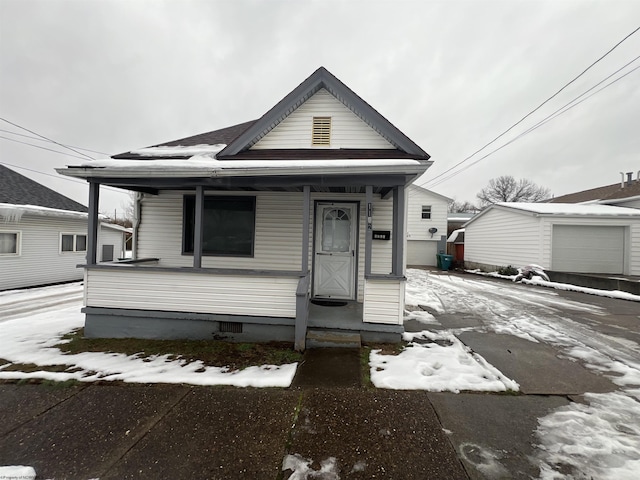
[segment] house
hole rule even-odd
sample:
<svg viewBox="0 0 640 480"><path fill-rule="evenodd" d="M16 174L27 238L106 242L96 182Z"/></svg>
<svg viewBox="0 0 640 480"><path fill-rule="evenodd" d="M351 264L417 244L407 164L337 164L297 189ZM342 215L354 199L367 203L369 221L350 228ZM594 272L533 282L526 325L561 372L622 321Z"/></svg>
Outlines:
<svg viewBox="0 0 640 480"><path fill-rule="evenodd" d="M307 340L320 341L329 337L357 342L364 340L399 340L403 327L406 187L432 164L429 155L322 66L257 120L67 168L58 170L60 174L87 180L90 184L88 258L85 268L85 334L93 337L220 338L242 341L278 340L294 342L296 349L305 349ZM136 250L130 263L96 264L96 226L98 195L103 184L139 192L137 199Z"/></svg>
<svg viewBox="0 0 640 480"><path fill-rule="evenodd" d="M640 211L633 209L608 205L555 203L498 203L488 207L465 224L465 267L491 270L510 265L518 268L530 264L538 264L546 270L579 273L640 275Z"/></svg>
<svg viewBox="0 0 640 480"><path fill-rule="evenodd" d="M36 286L63 282L83 280L83 271L76 266L85 263L87 240L88 216L85 206L0 164L0 273L0 290L4 290ZM104 250L120 253L123 247L123 232L108 224L101 222L98 241L102 255L98 260L107 260Z"/></svg>
<svg viewBox="0 0 640 480"><path fill-rule="evenodd" d="M447 211L451 199L414 184L408 186L407 229L407 264L414 266L435 266L437 253L446 253Z"/></svg>
<svg viewBox="0 0 640 480"><path fill-rule="evenodd" d="M625 207L640 209L640 169L635 175L635 180L633 172L621 173L622 177L621 182L565 195L548 200L549 203L592 203Z"/></svg>

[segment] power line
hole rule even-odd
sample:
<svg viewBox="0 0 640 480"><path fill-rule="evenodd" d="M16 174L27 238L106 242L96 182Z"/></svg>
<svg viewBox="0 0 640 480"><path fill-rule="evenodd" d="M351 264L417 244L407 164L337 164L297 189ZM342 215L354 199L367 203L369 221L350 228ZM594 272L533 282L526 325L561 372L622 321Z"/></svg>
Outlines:
<svg viewBox="0 0 640 480"><path fill-rule="evenodd" d="M558 113L558 110L528 129L501 146L462 168L461 170L451 173L446 177L439 180L430 187L434 187L450 179L486 158L496 152L516 141L520 138L530 133L550 121L578 105L627 76L640 68L639 66L622 75L578 102L575 103L567 108L565 108L577 99L578 97L559 109L559 110L563 110ZM581 96L588 92L588 91L582 94Z"/></svg>
<svg viewBox="0 0 640 480"><path fill-rule="evenodd" d="M68 154L66 153L40 146L14 139L9 138L4 136L0 136L1 139L3 139L30 146L35 147L33 148L38 148L56 153L70 157L77 158L83 160L88 160L84 157L82 157L75 155Z"/></svg>
<svg viewBox="0 0 640 480"><path fill-rule="evenodd" d="M67 146L49 138L42 135L27 128L12 122L4 118L0 117L0 120L4 121L14 126L29 132L42 138L58 145L64 148L66 148L76 153L92 160L96 159L84 153L78 151L71 147Z"/></svg>
<svg viewBox="0 0 640 480"><path fill-rule="evenodd" d="M0 129L0 132L3 132L8 133L14 135L23 137L40 141L46 141L50 143L55 143L48 140L44 140L30 135L27 135L4 129ZM89 149L76 146L68 145L64 145L66 146L70 146L76 149L90 152L102 155L110 156L110 154Z"/></svg>
<svg viewBox="0 0 640 480"><path fill-rule="evenodd" d="M590 65L578 75L562 87L555 93L535 108L506 130L489 142L459 162L432 179L431 181L438 179L467 161L490 145L494 143L538 110L583 75L594 66L607 56L620 45L634 34L640 30L640 26L626 36Z"/></svg>

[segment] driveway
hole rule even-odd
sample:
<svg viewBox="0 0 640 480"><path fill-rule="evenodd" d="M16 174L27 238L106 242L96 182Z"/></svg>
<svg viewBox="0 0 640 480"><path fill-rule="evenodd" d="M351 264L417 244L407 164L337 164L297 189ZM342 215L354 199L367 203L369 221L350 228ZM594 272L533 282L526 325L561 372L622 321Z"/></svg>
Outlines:
<svg viewBox="0 0 640 480"><path fill-rule="evenodd" d="M475 275L410 269L407 287L408 319L404 325L407 331L445 330L455 333L460 340L507 376L520 384L520 396L433 393L427 394L471 478L565 478L635 478L640 452L640 303L520 284ZM617 471L616 462L623 466Z"/></svg>

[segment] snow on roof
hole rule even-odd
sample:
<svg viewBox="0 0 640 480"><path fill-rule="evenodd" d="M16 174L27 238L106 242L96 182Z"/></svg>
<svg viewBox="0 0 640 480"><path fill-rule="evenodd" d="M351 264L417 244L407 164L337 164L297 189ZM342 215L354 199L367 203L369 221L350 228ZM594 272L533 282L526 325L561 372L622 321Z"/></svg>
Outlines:
<svg viewBox="0 0 640 480"><path fill-rule="evenodd" d="M459 236L464 236L459 234L464 234L465 230L466 229L462 228L460 229L454 230L450 235L447 240L447 243L453 243L457 240Z"/></svg>
<svg viewBox="0 0 640 480"><path fill-rule="evenodd" d="M176 146L166 146L148 147L130 151L130 153L142 156L156 157L169 156L190 156L206 154L216 154L226 147L226 144L215 144L213 145L203 144L187 146L178 145Z"/></svg>
<svg viewBox="0 0 640 480"><path fill-rule="evenodd" d="M558 203L528 203L503 202L495 204L495 206L526 211L543 215L560 215L609 216L640 216L640 211L637 209L630 208L596 204L580 204Z"/></svg>
<svg viewBox="0 0 640 480"><path fill-rule="evenodd" d="M88 213L64 210L32 205L17 205L4 203L0 203L0 217L5 223L14 222L19 222L24 214L28 214L42 216L71 218L82 219L86 220L88 217Z"/></svg>

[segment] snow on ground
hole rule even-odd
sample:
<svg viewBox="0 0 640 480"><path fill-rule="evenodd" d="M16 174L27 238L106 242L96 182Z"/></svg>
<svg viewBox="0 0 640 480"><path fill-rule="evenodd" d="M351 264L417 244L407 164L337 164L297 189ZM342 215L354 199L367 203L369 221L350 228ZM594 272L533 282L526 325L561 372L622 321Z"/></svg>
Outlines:
<svg viewBox="0 0 640 480"><path fill-rule="evenodd" d="M407 304L424 306L436 313L471 313L482 320L484 326L478 329L519 336L531 341L547 343L557 348L567 358L578 361L597 373L605 376L621 388L616 392L601 394L586 393L585 404L575 403L559 408L540 419L536 435L539 448L537 458L543 480L574 479L636 479L640 470L640 347L637 343L610 335L601 334L583 324L564 317L559 307L597 316L605 312L599 307L580 303L563 298L555 291L529 288L518 284L502 284L419 270L408 270ZM529 283L549 283L537 280ZM566 474L567 469L575 471Z"/></svg>
<svg viewBox="0 0 640 480"><path fill-rule="evenodd" d="M519 385L514 381L509 379L479 355L473 352L451 333L434 333L426 331L418 333L405 333L403 339L410 342L404 350L397 355L381 355L379 350L372 350L369 361L371 380L376 387L403 390L411 390L418 389L436 392L449 391L457 393L461 391L496 391L519 390Z"/></svg>
<svg viewBox="0 0 640 480"><path fill-rule="evenodd" d="M36 378L58 381L75 380L84 382L103 381L120 381L136 383L177 383L199 385L229 385L241 387L286 387L291 384L297 367L297 363L278 366L268 365L250 367L239 371L230 371L225 367L209 367L198 361L189 363L180 359L170 359L167 355L142 358L136 355L129 356L116 353L88 352L67 355L54 346L62 342L60 337L84 325L84 315L80 312L81 300L76 300L74 305L36 313L32 312L2 322L2 343L0 347L0 358L13 363L34 364L39 366L68 365L68 369L62 372L38 371L33 372L7 371L8 364L0 365L0 379L10 379L14 380ZM55 290L68 292L74 288L81 293L82 286L70 286L51 287L6 293L0 296L0 306L18 298L27 303L32 301L37 304L44 294Z"/></svg>

